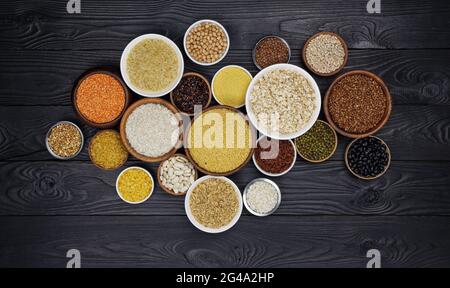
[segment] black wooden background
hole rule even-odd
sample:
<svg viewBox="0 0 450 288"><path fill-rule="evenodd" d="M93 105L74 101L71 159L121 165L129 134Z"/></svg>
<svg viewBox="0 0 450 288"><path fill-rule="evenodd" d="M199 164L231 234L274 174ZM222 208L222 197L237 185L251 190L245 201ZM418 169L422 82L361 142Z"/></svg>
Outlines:
<svg viewBox="0 0 450 288"><path fill-rule="evenodd" d="M74 248L81 250L83 267L115 266L129 267L366 267L366 250L374 248L381 250L383 267L450 267L450 1L381 0L381 14L367 14L365 0L319 1L239 1L209 0L203 1L81 0L82 14L67 14L65 0L8 0L0 3L0 267L65 267L67 250ZM55 161L45 149L44 137L50 126L60 120L76 120L69 99L74 80L87 69L101 65L118 66L122 50L131 39L144 33L158 33L171 37L181 48L184 32L191 23L202 18L218 19L227 29L231 38L231 49L224 61L210 68L199 67L186 59L186 70L201 72L210 78L221 66L239 63L254 74L258 72L252 63L251 50L258 39L266 34L278 34L291 44L293 55L291 63L302 66L300 51L307 38L318 31L333 31L343 36L350 49L349 62L344 70L367 69L381 76L390 88L394 104L392 115L386 126L378 134L392 149L393 163L387 174L379 180L367 182L352 177L344 168L343 151L349 140L341 136L337 154L325 164L310 164L299 160L291 173L276 180L282 189L282 203L276 215L261 219L244 212L234 229L219 235L209 235L196 230L185 216L182 198L175 198L158 189L147 203L135 207L118 200L114 186L118 172L102 172L89 162L86 149L74 161ZM250 162L243 170L231 177L242 188L253 178L261 176ZM335 77L316 78L323 94ZM142 165L155 174L157 167L130 159L128 165ZM87 139L95 133L94 129L81 125Z"/></svg>

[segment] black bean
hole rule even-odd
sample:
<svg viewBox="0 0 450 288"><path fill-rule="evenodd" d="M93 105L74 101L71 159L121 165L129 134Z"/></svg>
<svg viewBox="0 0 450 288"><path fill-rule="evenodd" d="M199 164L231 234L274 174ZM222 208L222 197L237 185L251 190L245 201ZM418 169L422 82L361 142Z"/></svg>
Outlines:
<svg viewBox="0 0 450 288"><path fill-rule="evenodd" d="M379 175L384 172L388 164L389 160L389 156L387 148L384 143L377 138L373 137L369 137L365 138L362 138L355 141L350 148L348 152L348 157L347 161L351 170L356 174L365 177L374 177Z"/></svg>

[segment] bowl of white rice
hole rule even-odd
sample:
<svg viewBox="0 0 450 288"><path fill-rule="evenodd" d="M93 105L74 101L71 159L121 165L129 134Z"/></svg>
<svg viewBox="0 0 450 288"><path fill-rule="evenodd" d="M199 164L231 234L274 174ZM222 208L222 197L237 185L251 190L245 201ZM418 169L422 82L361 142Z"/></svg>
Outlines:
<svg viewBox="0 0 450 288"><path fill-rule="evenodd" d="M181 115L177 109L171 104L163 99L155 98L146 98L133 103L125 112L120 125L120 134L124 145L131 155L144 162L160 162L167 159L173 155L182 144L183 122Z"/></svg>
<svg viewBox="0 0 450 288"><path fill-rule="evenodd" d="M257 178L248 183L244 190L243 195L243 201L244 205L249 212L254 215L262 217L270 215L274 213L278 208L281 202L281 192L279 186L273 181L269 179L265 178Z"/></svg>

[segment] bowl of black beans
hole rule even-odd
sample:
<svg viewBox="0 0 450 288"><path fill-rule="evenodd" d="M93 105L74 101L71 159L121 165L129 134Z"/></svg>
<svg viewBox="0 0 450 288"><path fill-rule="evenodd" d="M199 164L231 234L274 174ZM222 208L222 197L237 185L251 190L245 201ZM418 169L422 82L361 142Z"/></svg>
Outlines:
<svg viewBox="0 0 450 288"><path fill-rule="evenodd" d="M390 165L391 159L391 154L389 148L385 142L379 138L374 136L369 137L354 139L347 147L345 154L345 161L347 167L352 174L361 179L368 180L372 180L380 177L386 172Z"/></svg>

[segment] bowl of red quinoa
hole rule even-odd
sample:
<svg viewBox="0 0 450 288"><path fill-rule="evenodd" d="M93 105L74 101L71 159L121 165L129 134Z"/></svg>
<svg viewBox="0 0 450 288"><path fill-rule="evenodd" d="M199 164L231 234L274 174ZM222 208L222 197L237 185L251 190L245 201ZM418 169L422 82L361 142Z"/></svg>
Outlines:
<svg viewBox="0 0 450 288"><path fill-rule="evenodd" d="M386 123L390 116L392 108L392 99L388 88L382 79L376 75L368 71L360 70L355 70L346 73L337 78L331 85L326 94L324 100L324 113L329 124L341 135L352 138L360 138L369 136L380 130Z"/></svg>
<svg viewBox="0 0 450 288"><path fill-rule="evenodd" d="M278 177L287 174L292 169L295 164L297 156L295 145L292 140L280 140L268 138L267 136L263 136L258 139L253 157L254 164L259 171L265 175L272 177Z"/></svg>
<svg viewBox="0 0 450 288"><path fill-rule="evenodd" d="M75 112L82 121L91 126L102 129L111 128L117 125L131 101L131 95L126 85L113 68L105 67L100 67L89 70L80 76L75 85L72 94L72 101Z"/></svg>

